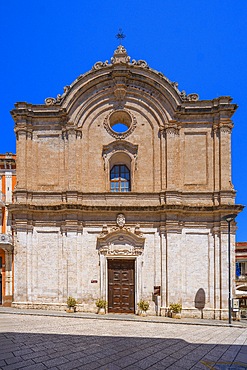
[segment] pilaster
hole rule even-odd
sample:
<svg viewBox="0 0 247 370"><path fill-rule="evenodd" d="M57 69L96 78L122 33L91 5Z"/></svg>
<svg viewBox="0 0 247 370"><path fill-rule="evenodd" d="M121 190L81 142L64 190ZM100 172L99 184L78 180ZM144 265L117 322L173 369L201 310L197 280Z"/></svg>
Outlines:
<svg viewBox="0 0 247 370"><path fill-rule="evenodd" d="M214 284L214 309L215 314L214 318L216 319L220 319L221 317L220 311L222 307L222 300L221 293L222 295L221 282L221 278L220 280L221 274L221 241L220 228L216 226L212 229L214 244L214 274L213 278Z"/></svg>
<svg viewBox="0 0 247 370"><path fill-rule="evenodd" d="M223 125L222 121L219 126L220 144L220 165L221 163L220 170L221 170L220 175L220 185L221 191L224 190L232 190L231 175L231 131L233 126L231 120L227 120Z"/></svg>
<svg viewBox="0 0 247 370"><path fill-rule="evenodd" d="M67 127L63 132L63 136L65 143L65 168L67 171L67 186L68 190L74 191L78 190L78 169L80 165L80 162L78 156L78 145L77 141L80 141L82 137L82 132L74 127L75 126L71 127L67 126ZM81 174L81 171L79 171L79 174Z"/></svg>
<svg viewBox="0 0 247 370"><path fill-rule="evenodd" d="M166 143L166 151L165 155L166 159L166 186L168 191L176 191L179 189L180 183L179 185L180 174L178 173L180 164L179 151L179 127L176 121L171 121L166 127L165 133Z"/></svg>
<svg viewBox="0 0 247 370"><path fill-rule="evenodd" d="M168 274L167 263L167 247L166 230L165 226L160 226L159 233L160 231L160 240L161 260L161 307L163 308L167 308L168 304L168 294L167 296L168 290L168 279L167 272Z"/></svg>

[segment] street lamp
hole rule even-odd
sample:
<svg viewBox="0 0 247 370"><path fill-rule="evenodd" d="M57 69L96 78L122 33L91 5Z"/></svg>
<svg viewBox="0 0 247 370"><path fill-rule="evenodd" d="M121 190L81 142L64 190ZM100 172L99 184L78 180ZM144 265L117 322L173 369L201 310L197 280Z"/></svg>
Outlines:
<svg viewBox="0 0 247 370"><path fill-rule="evenodd" d="M231 251L230 234L231 228L230 230L230 225L232 221L234 221L237 215L233 214L231 214L224 216L222 219L228 223L228 321L230 325L231 323Z"/></svg>

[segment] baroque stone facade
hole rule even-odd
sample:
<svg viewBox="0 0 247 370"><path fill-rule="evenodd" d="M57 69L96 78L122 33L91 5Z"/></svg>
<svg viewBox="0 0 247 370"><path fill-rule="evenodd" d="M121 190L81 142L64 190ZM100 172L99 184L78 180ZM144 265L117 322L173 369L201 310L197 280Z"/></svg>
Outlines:
<svg viewBox="0 0 247 370"><path fill-rule="evenodd" d="M14 119L17 142L17 185L14 195L15 202L9 209L13 218L15 265L14 306L64 308L68 296L74 296L79 302L78 310L95 311L95 300L100 297L108 300L108 312L137 312L139 299L149 300L151 313L165 315L170 303L178 302L182 304L184 316L223 318L227 317L227 272L227 223L221 218L228 214L238 214L243 207L235 204L235 192L231 180L231 132L233 125L231 118L237 107L227 95L211 100L200 100L197 94L188 94L179 91L177 83L169 81L163 74L149 67L145 61L131 60L124 47L120 45L109 62L97 62L90 71L80 76L56 98L47 98L44 105L34 105L23 102L16 103L12 115ZM235 227L232 227L231 243L232 249L232 268L234 263Z"/></svg>

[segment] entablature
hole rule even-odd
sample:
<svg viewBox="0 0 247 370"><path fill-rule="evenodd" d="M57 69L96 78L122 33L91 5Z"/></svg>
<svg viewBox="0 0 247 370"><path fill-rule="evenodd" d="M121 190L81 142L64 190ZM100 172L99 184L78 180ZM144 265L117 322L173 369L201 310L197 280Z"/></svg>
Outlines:
<svg viewBox="0 0 247 370"><path fill-rule="evenodd" d="M235 190L221 191L218 192L193 191L192 186L189 191L166 191L147 193L149 192L124 192L120 193L108 192L88 193L77 191L32 191L27 191L23 189L16 188L13 194L15 204L29 204L32 206L36 206L62 205L66 206L72 204L76 204L79 206L94 206L111 207L117 204L128 207L129 206L133 206L138 207L141 203L144 207L149 206L154 207L166 205L201 207L205 206L207 207L229 205L234 206L236 192Z"/></svg>

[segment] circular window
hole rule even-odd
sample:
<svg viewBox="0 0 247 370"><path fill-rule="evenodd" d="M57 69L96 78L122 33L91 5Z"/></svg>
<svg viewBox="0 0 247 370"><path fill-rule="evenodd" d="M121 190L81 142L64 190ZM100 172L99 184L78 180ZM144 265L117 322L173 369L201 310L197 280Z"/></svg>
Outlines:
<svg viewBox="0 0 247 370"><path fill-rule="evenodd" d="M135 129L136 125L136 120L134 116L129 112L125 110L115 110L106 117L104 122L104 126L109 133L114 137L117 139L123 139L126 137Z"/></svg>
<svg viewBox="0 0 247 370"><path fill-rule="evenodd" d="M129 128L131 125L132 120L131 119L130 115L125 111L116 111L112 113L109 118L110 127L116 132L126 132Z"/></svg>

